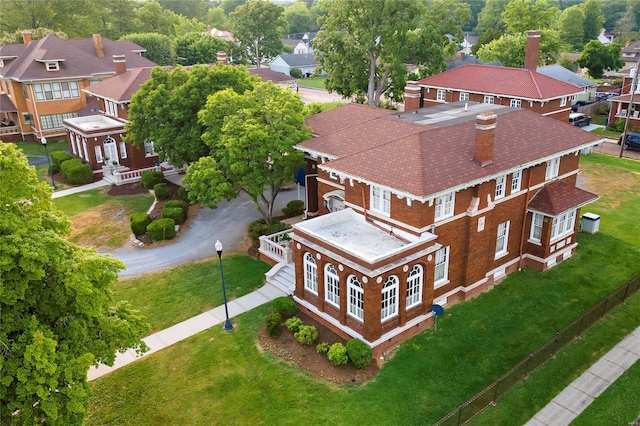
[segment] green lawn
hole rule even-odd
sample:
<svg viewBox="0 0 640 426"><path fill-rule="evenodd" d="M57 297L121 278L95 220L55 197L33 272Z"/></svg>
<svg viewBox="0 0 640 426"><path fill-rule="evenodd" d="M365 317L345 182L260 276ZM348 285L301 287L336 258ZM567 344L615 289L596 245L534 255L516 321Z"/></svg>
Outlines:
<svg viewBox="0 0 640 426"><path fill-rule="evenodd" d="M621 133L617 132L612 132L607 130L603 128L597 128L593 130L590 132L607 138L616 139L616 140L620 138Z"/></svg>
<svg viewBox="0 0 640 426"><path fill-rule="evenodd" d="M603 125L604 126L606 125L606 121L608 117L609 116L603 115L593 115L595 116L591 116L591 124Z"/></svg>
<svg viewBox="0 0 640 426"><path fill-rule="evenodd" d="M201 262L189 264L163 271L129 279L122 279L115 285L114 296L116 300L128 300L147 317L148 322L152 325L151 334L223 304L223 298L218 259ZM247 256L237 255L223 256L223 264L227 296L228 300L232 300L263 286L265 279L265 273L271 268L265 263Z"/></svg>
<svg viewBox="0 0 640 426"><path fill-rule="evenodd" d="M326 79L326 77L313 77L309 78L305 78L299 79L297 81L297 85L301 87L309 87L314 88L325 89L324 83Z"/></svg>
<svg viewBox="0 0 640 426"><path fill-rule="evenodd" d="M263 306L233 319L239 325L231 334L215 327L99 379L92 383L91 413L87 420L90 425L223 424L332 424L421 425L435 422L499 377L562 328L640 271L640 252L637 239L621 226L638 220L624 210L626 204L638 202L638 191L627 191L624 185L609 187L597 177L588 175L586 183L610 189L611 195L623 194L626 198L616 205L603 198L587 208L602 215L601 232L594 235L578 234L579 249L572 258L544 273L528 269L512 274L496 287L472 300L449 308L439 321L438 330L429 329L404 343L385 364L378 377L364 385L351 387L330 386L257 350L254 337L268 307ZM523 424L555 395L640 323L640 293L617 308L575 342L478 418L479 424ZM585 160L584 167L615 178L626 177L629 185L635 185L640 165L594 155Z"/></svg>
<svg viewBox="0 0 640 426"><path fill-rule="evenodd" d="M21 141L14 144L23 151L25 155L30 156L45 156L45 150L42 144L38 142L32 141ZM64 151L70 149L66 140L48 140L47 145L47 151L50 153L54 151Z"/></svg>

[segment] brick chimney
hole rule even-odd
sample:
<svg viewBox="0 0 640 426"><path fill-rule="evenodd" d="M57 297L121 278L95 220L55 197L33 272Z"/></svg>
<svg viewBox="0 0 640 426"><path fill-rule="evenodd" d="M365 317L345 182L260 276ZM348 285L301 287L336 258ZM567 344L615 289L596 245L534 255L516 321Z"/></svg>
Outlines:
<svg viewBox="0 0 640 426"><path fill-rule="evenodd" d="M220 64L226 64L227 62L227 55L225 51L217 51L217 63Z"/></svg>
<svg viewBox="0 0 640 426"><path fill-rule="evenodd" d="M524 64L524 68L532 71L536 71L538 64L539 54L540 40L541 34L540 30L531 30L527 32L526 48Z"/></svg>
<svg viewBox="0 0 640 426"><path fill-rule="evenodd" d="M96 53L99 58L103 58L104 57L104 53L103 48L102 39L100 34L93 34L93 40L94 46Z"/></svg>
<svg viewBox="0 0 640 426"><path fill-rule="evenodd" d="M32 36L30 32L26 31L25 31L21 33L23 41L23 42L25 45L30 43L32 40Z"/></svg>
<svg viewBox="0 0 640 426"><path fill-rule="evenodd" d="M420 105L421 90L419 86L417 81L407 81L404 92L404 99L405 97L404 106L404 111L408 111L415 110L419 109Z"/></svg>
<svg viewBox="0 0 640 426"><path fill-rule="evenodd" d="M476 131L474 149L474 161L481 165L483 167L492 163L494 147L495 131L497 120L497 115L490 111L486 111L476 117Z"/></svg>
<svg viewBox="0 0 640 426"><path fill-rule="evenodd" d="M115 65L115 75L120 75L126 72L126 62L125 55L113 55L112 57Z"/></svg>

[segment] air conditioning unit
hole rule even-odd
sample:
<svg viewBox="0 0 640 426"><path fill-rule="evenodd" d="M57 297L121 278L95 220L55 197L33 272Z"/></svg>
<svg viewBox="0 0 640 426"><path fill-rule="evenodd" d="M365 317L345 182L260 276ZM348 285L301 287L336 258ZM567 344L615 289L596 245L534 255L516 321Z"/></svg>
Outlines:
<svg viewBox="0 0 640 426"><path fill-rule="evenodd" d="M599 229L600 217L599 215L592 213L588 212L583 214L580 220L581 222L581 231L586 233L593 234L597 233Z"/></svg>

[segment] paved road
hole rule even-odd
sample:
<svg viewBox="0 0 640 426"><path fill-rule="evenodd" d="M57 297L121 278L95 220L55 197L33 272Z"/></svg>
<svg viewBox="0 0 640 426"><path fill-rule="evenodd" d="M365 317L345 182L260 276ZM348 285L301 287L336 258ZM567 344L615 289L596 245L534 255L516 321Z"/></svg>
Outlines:
<svg viewBox="0 0 640 426"><path fill-rule="evenodd" d="M119 277L128 277L163 269L217 255L213 244L219 239L224 246L225 252L237 251L243 248L248 224L262 217L250 197L243 193L237 199L220 203L217 209L202 208L196 217L189 219L190 225L176 239L172 244L160 247L139 248L128 245L114 250L110 252L112 256L121 260L127 265L125 270L119 273ZM295 186L290 189L282 191L277 197L274 212L279 212L290 201L298 198L298 191ZM304 200L304 188L300 186L300 195Z"/></svg>
<svg viewBox="0 0 640 426"><path fill-rule="evenodd" d="M352 100L342 98L340 94L334 93L328 93L325 89L320 89L304 87L299 86L299 92L301 100L305 103L317 102L322 103L337 102L341 102L348 103Z"/></svg>

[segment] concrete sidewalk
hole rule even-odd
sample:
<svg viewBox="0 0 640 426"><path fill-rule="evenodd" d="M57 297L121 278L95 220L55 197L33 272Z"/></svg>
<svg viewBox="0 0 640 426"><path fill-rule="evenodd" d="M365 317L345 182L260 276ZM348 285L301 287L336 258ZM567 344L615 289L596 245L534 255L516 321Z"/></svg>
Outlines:
<svg viewBox="0 0 640 426"><path fill-rule="evenodd" d="M638 327L558 395L529 421L524 426L560 426L569 425L581 413L619 377L640 358L640 327Z"/></svg>
<svg viewBox="0 0 640 426"><path fill-rule="evenodd" d="M52 195L52 198L57 198L94 189L106 186L110 186L111 184L103 179L102 180L94 182L90 184L75 187L64 190L54 192Z"/></svg>
<svg viewBox="0 0 640 426"><path fill-rule="evenodd" d="M138 356L134 350L130 349L123 353L117 354L116 359L112 367L101 364L97 367L90 367L87 377L89 381L93 380L147 356L207 329L223 323L226 318L223 304L213 309L191 318L159 332L142 339L150 349L142 355ZM253 292L228 302L229 317L231 318L249 311L278 297L288 295L270 283Z"/></svg>

